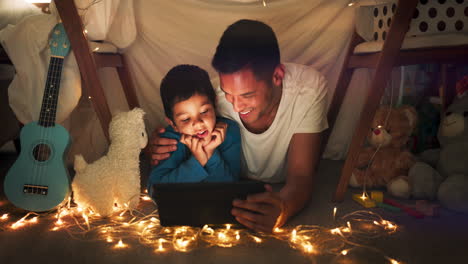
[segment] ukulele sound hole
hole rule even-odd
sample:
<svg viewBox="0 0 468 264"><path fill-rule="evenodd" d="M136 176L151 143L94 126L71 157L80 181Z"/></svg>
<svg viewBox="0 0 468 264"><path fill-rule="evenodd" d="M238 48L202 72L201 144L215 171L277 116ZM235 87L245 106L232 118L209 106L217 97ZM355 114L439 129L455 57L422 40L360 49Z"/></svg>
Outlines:
<svg viewBox="0 0 468 264"><path fill-rule="evenodd" d="M49 146L45 144L37 144L33 150L33 155L36 161L42 162L46 161L50 158L51 152L51 150Z"/></svg>

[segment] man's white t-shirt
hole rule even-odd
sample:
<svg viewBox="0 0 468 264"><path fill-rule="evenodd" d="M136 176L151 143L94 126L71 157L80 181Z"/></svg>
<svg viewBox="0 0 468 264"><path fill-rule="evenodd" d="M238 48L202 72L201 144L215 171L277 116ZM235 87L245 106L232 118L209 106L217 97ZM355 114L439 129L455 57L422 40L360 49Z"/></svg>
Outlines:
<svg viewBox="0 0 468 264"><path fill-rule="evenodd" d="M242 176L261 181L274 183L284 181L286 176L286 161L289 144L294 134L299 133L318 133L328 128L327 115L327 95L326 80L319 72L308 66L295 64L285 63L285 76L283 80L283 85L281 101L274 120L271 126L264 132L260 134L255 134L248 131L243 124L238 114L234 112L232 104L227 101L222 90L218 87L216 90L217 96L217 109L220 115L236 121L239 125L241 133L242 143Z"/></svg>

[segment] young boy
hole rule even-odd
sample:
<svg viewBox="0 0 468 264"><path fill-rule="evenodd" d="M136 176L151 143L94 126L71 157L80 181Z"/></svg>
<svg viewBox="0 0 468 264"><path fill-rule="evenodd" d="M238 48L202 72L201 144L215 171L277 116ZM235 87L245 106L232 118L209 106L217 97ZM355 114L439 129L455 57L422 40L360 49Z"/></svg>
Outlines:
<svg viewBox="0 0 468 264"><path fill-rule="evenodd" d="M152 169L149 180L148 189L151 194L151 186L156 183L181 182L213 182L234 181L238 180L240 171L240 149L241 145L239 128L235 121L215 116L215 105L216 95L206 71L196 66L190 65L178 65L170 70L163 79L161 83L160 92L166 116L166 120L169 124L162 136L178 140L177 149L171 156Z"/></svg>

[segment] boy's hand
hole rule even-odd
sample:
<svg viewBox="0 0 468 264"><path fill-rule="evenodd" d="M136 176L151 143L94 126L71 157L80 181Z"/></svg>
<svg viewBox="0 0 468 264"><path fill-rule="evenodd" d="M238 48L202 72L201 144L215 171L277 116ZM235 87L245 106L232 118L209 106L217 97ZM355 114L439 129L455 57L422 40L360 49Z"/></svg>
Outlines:
<svg viewBox="0 0 468 264"><path fill-rule="evenodd" d="M193 155L199 162L202 166L205 166L208 160L207 156L203 148L203 141L199 138L184 134L183 134L180 141L184 144L189 148Z"/></svg>
<svg viewBox="0 0 468 264"><path fill-rule="evenodd" d="M211 140L203 146L206 153L208 159L210 159L215 149L224 141L227 128L228 124L221 122L217 122L213 131L211 135Z"/></svg>

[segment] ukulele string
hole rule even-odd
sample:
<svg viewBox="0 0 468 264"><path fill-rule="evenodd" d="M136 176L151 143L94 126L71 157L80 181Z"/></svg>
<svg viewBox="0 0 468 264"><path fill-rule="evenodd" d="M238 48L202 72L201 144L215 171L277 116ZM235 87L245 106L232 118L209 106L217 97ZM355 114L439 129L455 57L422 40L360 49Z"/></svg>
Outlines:
<svg viewBox="0 0 468 264"><path fill-rule="evenodd" d="M40 118L39 123L41 133L40 134L40 139L38 143L38 149L35 154L36 161L37 167L37 174L34 181L33 194L37 193L38 189L36 186L41 182L41 177L43 173L43 167L41 163L42 158L44 154L44 139L47 134L47 126L46 128L47 120L47 110L49 106L49 102L48 98L50 91L50 84L52 67L54 66L53 57L50 57L49 68L47 74L46 85L44 89L43 98L43 104L41 108L43 112L42 113L42 118Z"/></svg>
<svg viewBox="0 0 468 264"><path fill-rule="evenodd" d="M44 95L46 98L43 100L45 104L44 122L43 126L45 127L41 128L44 132L41 137L42 141L40 147L39 160L38 165L39 163L39 173L38 182L35 186L42 185L43 177L45 173L45 168L44 164L47 150L46 146L48 141L49 136L50 124L50 113L51 101L50 101L53 97L54 78L54 74L56 65L56 58L51 56L49 69L47 79L47 83ZM36 193L40 190L36 187Z"/></svg>

